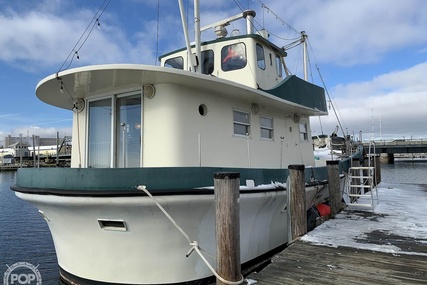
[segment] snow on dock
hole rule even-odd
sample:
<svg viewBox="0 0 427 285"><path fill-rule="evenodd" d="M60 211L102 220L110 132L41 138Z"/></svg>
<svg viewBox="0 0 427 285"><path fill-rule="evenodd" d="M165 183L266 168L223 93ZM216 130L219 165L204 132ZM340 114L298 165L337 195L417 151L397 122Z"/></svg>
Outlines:
<svg viewBox="0 0 427 285"><path fill-rule="evenodd" d="M372 212L371 209L354 211L348 208L337 215L335 219L329 220L302 237L272 259L272 263L258 273L251 274L249 278L255 280L259 284L427 284L427 186L406 184L393 185L382 183L378 185L379 197L379 203Z"/></svg>

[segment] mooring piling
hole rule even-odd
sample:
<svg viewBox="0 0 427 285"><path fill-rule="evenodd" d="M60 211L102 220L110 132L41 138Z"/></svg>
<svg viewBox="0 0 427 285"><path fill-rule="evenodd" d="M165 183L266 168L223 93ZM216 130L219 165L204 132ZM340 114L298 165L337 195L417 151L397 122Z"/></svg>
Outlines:
<svg viewBox="0 0 427 285"><path fill-rule="evenodd" d="M216 237L217 259L217 274L226 280L234 282L241 280L240 247L240 219L239 215L240 211L239 200L240 192L239 194L240 177L240 173L214 173L214 188L215 196L216 218ZM225 285L227 284L217 278L216 285Z"/></svg>
<svg viewBox="0 0 427 285"><path fill-rule="evenodd" d="M340 187L339 170L339 161L337 160L326 161L328 177L329 196L331 216L333 217L341 211L341 207L342 195Z"/></svg>
<svg viewBox="0 0 427 285"><path fill-rule="evenodd" d="M304 235L307 231L307 222L306 201L305 184L305 180L304 165L288 165L289 173L289 180L288 195L289 221L290 226L289 229L289 236L291 241L295 239L300 236Z"/></svg>

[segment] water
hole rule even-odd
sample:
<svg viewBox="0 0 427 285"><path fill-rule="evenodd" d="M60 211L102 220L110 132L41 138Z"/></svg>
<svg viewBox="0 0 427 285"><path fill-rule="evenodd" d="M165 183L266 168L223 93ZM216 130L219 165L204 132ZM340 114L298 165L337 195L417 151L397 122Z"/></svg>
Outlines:
<svg viewBox="0 0 427 285"><path fill-rule="evenodd" d="M14 193L9 187L14 184L16 172L0 172L0 280L3 280L3 274L7 269L7 265L11 265L17 262L27 262L37 266L41 274L44 285L48 285L59 284L59 270L52 240L46 223L39 213L37 209L28 203L17 198ZM427 177L426 173L427 165L427 161L396 161L396 164L382 164L382 182L390 184L412 183L417 184L427 184Z"/></svg>
<svg viewBox="0 0 427 285"><path fill-rule="evenodd" d="M427 160L395 160L395 164L381 164L381 174L382 182L386 183L395 184L405 183L414 184L423 184L427 185Z"/></svg>
<svg viewBox="0 0 427 285"><path fill-rule="evenodd" d="M48 285L59 284L59 269L52 239L47 225L45 221L38 212L36 208L30 204L17 198L14 193L9 187L14 184L16 172L12 171L8 172L0 172L0 281L2 285L4 273L12 264L19 262L27 262L35 266L37 266L42 278L43 284Z"/></svg>

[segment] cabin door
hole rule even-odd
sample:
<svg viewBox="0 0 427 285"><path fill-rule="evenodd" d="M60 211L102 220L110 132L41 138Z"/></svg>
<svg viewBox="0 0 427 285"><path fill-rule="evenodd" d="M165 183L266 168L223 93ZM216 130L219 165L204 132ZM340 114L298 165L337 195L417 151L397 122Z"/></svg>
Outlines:
<svg viewBox="0 0 427 285"><path fill-rule="evenodd" d="M141 94L137 94L135 95L118 97L116 101L116 135L115 133L116 141L116 146L115 150L116 156L115 167L123 168L132 167L139 167L141 160Z"/></svg>
<svg viewBox="0 0 427 285"><path fill-rule="evenodd" d="M88 167L98 168L121 167L119 168L132 167L140 167L142 159L141 148L142 102L140 93L134 94L119 95L99 100L90 101L88 115L89 115L88 132Z"/></svg>

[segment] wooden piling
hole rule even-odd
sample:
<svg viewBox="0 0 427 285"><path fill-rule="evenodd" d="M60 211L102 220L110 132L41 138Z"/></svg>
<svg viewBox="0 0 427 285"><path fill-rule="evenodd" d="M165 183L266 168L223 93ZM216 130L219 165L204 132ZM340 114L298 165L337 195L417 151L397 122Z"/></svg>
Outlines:
<svg viewBox="0 0 427 285"><path fill-rule="evenodd" d="M374 185L377 186L381 181L381 166L380 155L375 155L375 178Z"/></svg>
<svg viewBox="0 0 427 285"><path fill-rule="evenodd" d="M214 184L216 215L216 235L217 257L217 273L226 280L235 282L241 280L240 247L240 220L239 215L240 211L239 202L239 197L240 173L214 173ZM227 284L217 278L216 285L223 285Z"/></svg>
<svg viewBox="0 0 427 285"><path fill-rule="evenodd" d="M342 193L340 188L339 167L339 162L338 160L334 160L332 161L327 161L326 163L327 167L328 179L329 197L330 201L330 205L331 217L333 217L340 212L342 207L341 203L342 199Z"/></svg>
<svg viewBox="0 0 427 285"><path fill-rule="evenodd" d="M289 220L290 227L289 228L289 236L291 241L295 239L300 236L304 235L307 231L307 221L306 202L304 165L288 165L289 173L289 182L290 186L288 190Z"/></svg>

